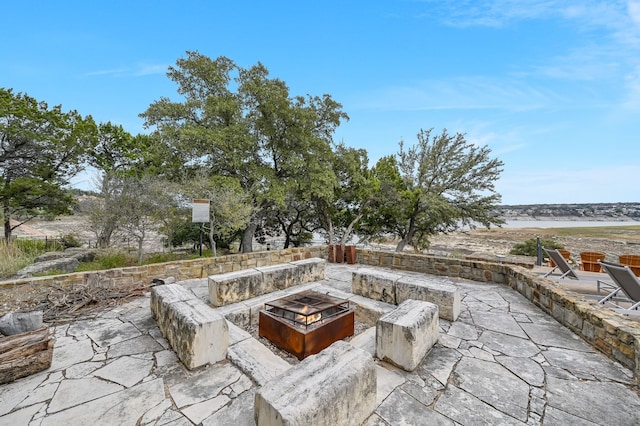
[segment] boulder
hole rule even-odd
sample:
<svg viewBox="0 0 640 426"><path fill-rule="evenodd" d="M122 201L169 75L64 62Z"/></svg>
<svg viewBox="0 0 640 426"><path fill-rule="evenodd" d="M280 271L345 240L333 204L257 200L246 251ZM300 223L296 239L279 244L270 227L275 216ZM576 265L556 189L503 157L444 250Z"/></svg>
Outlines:
<svg viewBox="0 0 640 426"><path fill-rule="evenodd" d="M43 311L22 312L16 312L8 313L0 317L0 333L6 336L9 336L24 333L38 329L43 327Z"/></svg>
<svg viewBox="0 0 640 426"><path fill-rule="evenodd" d="M61 258L35 263L27 266L16 273L16 278L20 279L33 277L35 275L41 274L52 271L60 271L64 273L73 273L79 265L80 262L75 258Z"/></svg>

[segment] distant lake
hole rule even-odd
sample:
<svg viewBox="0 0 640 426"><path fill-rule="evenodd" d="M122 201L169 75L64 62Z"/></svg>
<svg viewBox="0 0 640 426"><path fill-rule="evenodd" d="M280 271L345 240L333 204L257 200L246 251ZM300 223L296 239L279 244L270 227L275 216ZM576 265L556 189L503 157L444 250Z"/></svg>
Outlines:
<svg viewBox="0 0 640 426"><path fill-rule="evenodd" d="M596 220L592 221L573 220L506 220L506 223L501 227L506 228L552 228L585 227L599 227L622 226L627 226L640 225L640 221L600 221Z"/></svg>

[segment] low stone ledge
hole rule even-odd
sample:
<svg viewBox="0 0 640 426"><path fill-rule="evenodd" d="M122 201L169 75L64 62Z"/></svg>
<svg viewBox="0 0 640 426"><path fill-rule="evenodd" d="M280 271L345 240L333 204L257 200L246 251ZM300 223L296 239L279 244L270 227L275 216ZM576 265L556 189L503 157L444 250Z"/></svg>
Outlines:
<svg viewBox="0 0 640 426"><path fill-rule="evenodd" d="M229 341L229 331L227 323L223 316L197 298L185 288L177 284L169 284L153 287L151 293L151 309L161 331L178 357L189 370L211 363L215 363L226 358Z"/></svg>
<svg viewBox="0 0 640 426"><path fill-rule="evenodd" d="M377 374L373 358L367 353L343 341L337 341L328 348L316 355L310 356L283 374L270 381L257 391L254 402L254 417L257 425L313 425L317 426L360 425L375 411Z"/></svg>
<svg viewBox="0 0 640 426"><path fill-rule="evenodd" d="M401 277L401 275L369 268L361 268L352 273L352 293L372 299L392 304L396 304L396 294L395 287L396 283Z"/></svg>
<svg viewBox="0 0 640 426"><path fill-rule="evenodd" d="M227 319L227 324L229 331L229 346L230 348L234 345L245 340L252 338L251 334Z"/></svg>
<svg viewBox="0 0 640 426"><path fill-rule="evenodd" d="M228 357L230 361L246 374L260 386L264 385L277 376L292 368L289 364L281 358L277 356L255 338L251 337L235 344L229 348Z"/></svg>
<svg viewBox="0 0 640 426"><path fill-rule="evenodd" d="M386 314L379 319L376 326L376 358L389 362L407 371L413 371L420 363L438 339L439 326L438 313L438 306L432 303L410 299L403 302L393 311Z"/></svg>
<svg viewBox="0 0 640 426"><path fill-rule="evenodd" d="M454 285L419 277L403 277L396 282L396 300L398 304L410 299L429 302L438 305L440 318L455 322L461 311L461 297L459 289Z"/></svg>
<svg viewBox="0 0 640 426"><path fill-rule="evenodd" d="M349 298L350 305L354 310L356 320L374 328L379 318L385 314L394 310L397 306L390 304L370 299L363 296L355 295Z"/></svg>

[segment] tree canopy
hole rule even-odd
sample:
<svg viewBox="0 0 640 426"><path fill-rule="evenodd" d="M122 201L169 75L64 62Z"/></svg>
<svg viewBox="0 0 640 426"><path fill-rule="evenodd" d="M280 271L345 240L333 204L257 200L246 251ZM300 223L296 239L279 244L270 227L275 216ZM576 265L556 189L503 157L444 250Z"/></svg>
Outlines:
<svg viewBox="0 0 640 426"><path fill-rule="evenodd" d="M490 157L491 151L487 146L479 147L467 141L463 134L449 135L445 129L441 134L432 134L432 130L421 130L417 135L417 144L407 147L402 141L397 156L382 158L376 166L378 176L383 182L382 187L386 200L385 206L378 212L376 220L378 232L389 233L400 238L396 251L402 251L408 244L419 250L428 247L429 236L465 227L498 225L503 223L495 208L501 197L495 191L494 184L502 171L502 161Z"/></svg>
<svg viewBox="0 0 640 426"><path fill-rule="evenodd" d="M330 95L292 95L285 82L272 76L261 62L244 69L225 56L211 59L193 50L170 67L166 76L176 84L177 96L158 98L140 115L150 133L133 136L121 126L107 122L96 126L91 117L81 117L75 110L64 114L59 106L51 109L44 103L3 88L0 92L0 201L4 216L5 236L11 236L11 218L26 220L38 214L68 212L73 197L63 189L69 178L87 164L100 171L101 195L89 217L100 246L109 247L112 236L123 230L137 239L140 258L144 241L150 231L159 231L177 243L188 241L196 228L190 222L189 201L204 197L212 202L208 231L211 248L240 240L242 251L251 252L254 238L283 237L284 247L307 244L315 233L324 236L329 244L348 242L355 234L361 241L380 236L399 238L398 252L411 245L417 251L429 246L429 236L465 227L501 225L495 208L501 199L494 186L502 171L503 162L491 157L490 149L469 143L463 134L420 130L415 144L408 146L401 140L398 153L381 158L370 167L367 151L333 141L336 128L349 117Z"/></svg>
<svg viewBox="0 0 640 426"><path fill-rule="evenodd" d="M270 78L267 68L259 63L248 68L239 67L230 59L222 57L213 60L196 52L187 52L187 57L179 59L175 67L170 67L168 75L178 86L177 92L184 98L179 103L164 96L154 103L142 114L146 126L152 128L157 141L164 146L164 169L174 178L191 178L204 170L211 176L223 176L234 180L249 196L254 211L243 233L242 248L245 252L252 251L252 243L256 230L270 223L279 228L289 240L304 228L309 220L309 206L312 198L333 198L335 175L329 164L320 160L331 155L332 134L341 121L349 118L329 95L317 96L291 96L285 83L277 78Z"/></svg>
<svg viewBox="0 0 640 426"><path fill-rule="evenodd" d="M49 108L47 104L21 93L15 93L10 89L0 88L0 201L3 217L5 239L10 240L12 231L25 222L41 214L57 215L71 213L70 209L74 200L70 193L63 188L81 169L86 160L87 153L96 143L97 128L91 116L83 117L76 111L63 112L60 106ZM11 219L17 221L13 225Z"/></svg>

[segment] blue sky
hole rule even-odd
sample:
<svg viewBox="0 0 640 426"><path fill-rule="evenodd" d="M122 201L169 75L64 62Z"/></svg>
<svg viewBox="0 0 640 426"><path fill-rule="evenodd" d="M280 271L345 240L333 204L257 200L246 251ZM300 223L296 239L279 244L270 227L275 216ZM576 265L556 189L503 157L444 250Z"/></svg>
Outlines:
<svg viewBox="0 0 640 426"><path fill-rule="evenodd" d="M410 145L421 128L465 133L470 142L487 146L504 164L504 171L496 186L504 204L628 202L640 202L640 1L592 0L400 1L195 1L19 1L3 2L3 40L0 44L0 85L93 118L97 121L118 123L134 134L146 131L138 114L162 96L176 98L176 87L164 73L191 49L211 57L226 56L245 68L261 61L273 76L286 81L293 96L330 94L351 118L340 127L334 137L350 146L367 148L371 162L397 152L400 139ZM88 187L90 179L85 175L76 178L78 185Z"/></svg>

